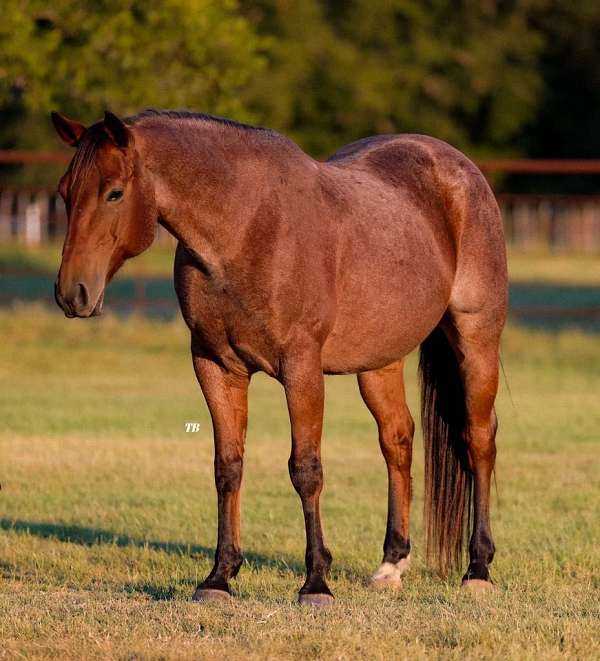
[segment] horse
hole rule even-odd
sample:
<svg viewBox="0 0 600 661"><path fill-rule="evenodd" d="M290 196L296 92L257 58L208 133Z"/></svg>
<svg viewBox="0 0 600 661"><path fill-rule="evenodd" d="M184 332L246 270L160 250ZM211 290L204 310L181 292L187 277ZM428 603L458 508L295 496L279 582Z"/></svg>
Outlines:
<svg viewBox="0 0 600 661"><path fill-rule="evenodd" d="M489 520L490 484L495 462L497 420L494 405L498 387L499 345L507 308L507 268L501 216L494 196L482 173L464 154L436 138L411 134L378 135L352 142L324 161L314 160L289 139L274 131L200 113L150 110L123 119L109 112L90 127L53 112L52 120L61 139L77 150L58 186L69 217L62 258L55 286L55 299L67 317L89 317L101 313L105 287L124 262L150 247L159 223L177 239L173 279L182 315L190 331L193 366L212 419L218 516L217 543L212 571L195 589L193 601L230 600L230 582L241 568L240 498L247 419L247 393L252 374L261 370L281 383L284 389L291 426L290 479L301 501L306 531L306 579L299 592L299 603L325 607L334 600L327 581L332 559L323 534L319 504L323 483L321 451L325 374L357 374L360 395L377 423L380 448L388 470L388 510L382 562L368 582L371 587L398 589L410 559L409 523L414 422L406 402L403 369L406 355L420 347L421 409L425 454L425 518L427 559L444 576L460 566L468 539L468 566L461 585L477 591L493 585L489 570L495 551Z"/></svg>

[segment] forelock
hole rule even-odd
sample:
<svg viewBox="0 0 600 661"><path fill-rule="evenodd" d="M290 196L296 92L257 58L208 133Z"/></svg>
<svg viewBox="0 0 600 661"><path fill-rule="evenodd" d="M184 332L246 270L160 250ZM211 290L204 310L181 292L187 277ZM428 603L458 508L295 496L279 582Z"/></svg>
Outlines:
<svg viewBox="0 0 600 661"><path fill-rule="evenodd" d="M99 147L107 140L106 135L103 130L101 124L96 124L89 127L85 132L77 147L77 149L70 165L71 185L77 183L81 184L86 180L95 163L97 154Z"/></svg>

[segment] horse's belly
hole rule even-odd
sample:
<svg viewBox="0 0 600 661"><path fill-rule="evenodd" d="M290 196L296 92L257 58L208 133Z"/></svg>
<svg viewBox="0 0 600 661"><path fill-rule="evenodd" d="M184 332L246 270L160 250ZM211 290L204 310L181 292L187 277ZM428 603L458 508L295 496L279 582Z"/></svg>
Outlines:
<svg viewBox="0 0 600 661"><path fill-rule="evenodd" d="M434 214L393 195L383 206L378 198L362 200L361 214L346 225L344 233L340 238L336 290L336 309L334 326L323 347L322 358L325 371L331 373L348 373L380 368L405 356L418 346L438 324L447 307L455 274L456 262L453 245L443 215Z"/></svg>
<svg viewBox="0 0 600 661"><path fill-rule="evenodd" d="M323 347L322 358L324 372L330 374L345 374L378 369L392 363L409 354L425 339L437 324L445 311L445 305L439 305L431 308L428 316L413 318L409 315L391 315L387 323L362 324L362 330L356 331L354 323L349 323L347 328L341 327L330 335Z"/></svg>
<svg viewBox="0 0 600 661"><path fill-rule="evenodd" d="M405 356L413 350L426 338L439 322L446 309L450 295L451 283L439 273L432 273L431 279L389 277L384 284L383 277L377 286L349 288L338 299L336 319L333 329L323 346L322 357L324 371L328 373L353 373L380 368Z"/></svg>

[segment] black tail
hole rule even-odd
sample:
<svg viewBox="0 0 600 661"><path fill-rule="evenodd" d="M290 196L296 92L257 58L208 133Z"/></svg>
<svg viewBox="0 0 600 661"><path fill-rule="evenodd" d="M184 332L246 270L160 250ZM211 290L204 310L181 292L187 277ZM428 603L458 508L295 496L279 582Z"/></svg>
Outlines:
<svg viewBox="0 0 600 661"><path fill-rule="evenodd" d="M462 559L464 541L471 523L472 494L472 475L469 469L466 445L462 437L465 424L465 402L464 391L455 354L441 328L437 327L421 345L419 367L421 379L421 414L425 453L425 485L424 514L427 556L428 562L437 568L445 576L449 570L460 567Z"/></svg>

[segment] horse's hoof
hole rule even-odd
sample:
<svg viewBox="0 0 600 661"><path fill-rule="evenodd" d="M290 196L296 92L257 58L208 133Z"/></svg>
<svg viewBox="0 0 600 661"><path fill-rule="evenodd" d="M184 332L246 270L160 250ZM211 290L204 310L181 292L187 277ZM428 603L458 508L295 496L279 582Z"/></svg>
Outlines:
<svg viewBox="0 0 600 661"><path fill-rule="evenodd" d="M305 594L300 594L298 599L298 603L302 605L307 605L321 608L322 607L326 607L331 605L334 603L334 599L332 595L324 593L314 594L307 593Z"/></svg>
<svg viewBox="0 0 600 661"><path fill-rule="evenodd" d="M482 594L488 592L492 592L497 589L494 584L490 581L479 579L469 579L463 581L461 587L464 590L469 592L473 594Z"/></svg>
<svg viewBox="0 0 600 661"><path fill-rule="evenodd" d="M402 585L401 576L408 570L410 562L410 555L395 563L383 562L374 574L369 578L368 587L376 589L386 589L399 590Z"/></svg>
<svg viewBox="0 0 600 661"><path fill-rule="evenodd" d="M197 588L192 597L192 601L197 602L224 602L231 601L232 597L229 593L222 590L207 588Z"/></svg>
<svg viewBox="0 0 600 661"><path fill-rule="evenodd" d="M400 578L394 577L383 577L381 578L371 577L368 582L368 587L372 589L379 590L391 590L395 591L400 589L402 586L402 582Z"/></svg>

